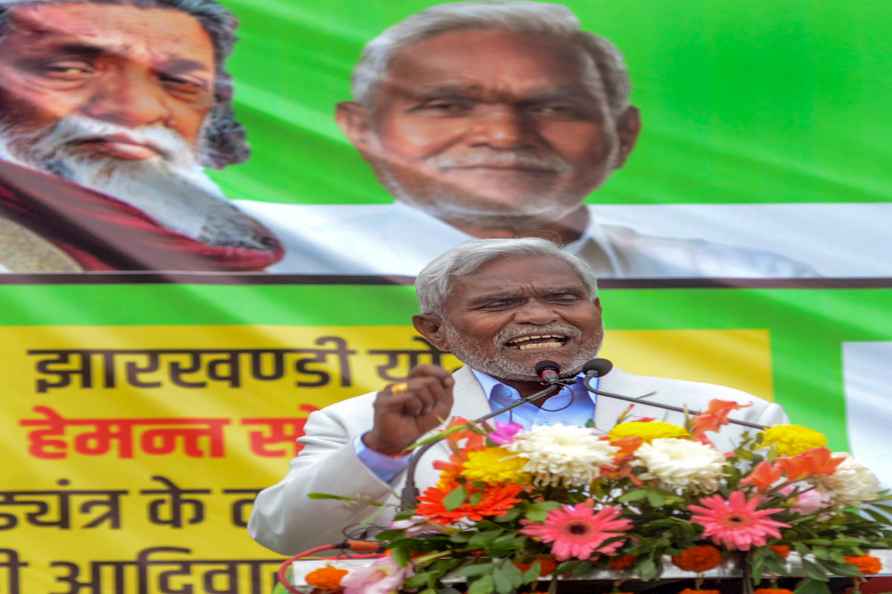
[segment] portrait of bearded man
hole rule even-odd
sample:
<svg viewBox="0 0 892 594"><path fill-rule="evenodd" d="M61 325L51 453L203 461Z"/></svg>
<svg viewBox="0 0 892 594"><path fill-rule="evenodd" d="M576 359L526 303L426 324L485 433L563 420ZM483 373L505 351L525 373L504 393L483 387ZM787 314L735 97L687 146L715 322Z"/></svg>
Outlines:
<svg viewBox="0 0 892 594"><path fill-rule="evenodd" d="M235 45L236 18L215 0L118 0L98 2L71 0L0 0L0 245L0 271L28 273L125 270L262 271L282 258L284 248L268 228L233 205L205 172L205 167L220 168L246 160L250 153L243 128L235 119L232 107L233 84L223 64Z"/></svg>

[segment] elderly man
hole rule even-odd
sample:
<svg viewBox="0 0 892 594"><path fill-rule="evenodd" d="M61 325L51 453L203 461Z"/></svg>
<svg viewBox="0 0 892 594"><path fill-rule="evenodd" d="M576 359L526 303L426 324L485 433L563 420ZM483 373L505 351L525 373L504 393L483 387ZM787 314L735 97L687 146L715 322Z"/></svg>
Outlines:
<svg viewBox="0 0 892 594"><path fill-rule="evenodd" d="M236 19L214 0L62 0L0 0L0 160L0 268L3 272L61 272L156 268L172 270L262 270L282 258L282 247L269 230L228 202L202 169L242 162L249 154L242 127L233 119L231 79L223 67L235 41Z"/></svg>
<svg viewBox="0 0 892 594"><path fill-rule="evenodd" d="M584 364L597 355L604 333L594 273L586 263L544 239L473 240L440 256L421 271L415 284L422 311L412 319L416 329L441 350L452 352L466 365L451 375L436 366L418 366L406 382L332 405L310 416L305 427L304 448L282 481L258 494L249 527L255 540L287 555L321 543L339 542L345 528L372 516L376 508L306 499L309 492L325 492L394 502L393 495L405 481L403 449L450 417L475 418L542 389L534 369L536 363L548 359L558 364L564 377L575 378ZM714 397L751 404L738 413L738 418L770 425L786 420L782 407L729 388L699 383L637 376L615 369L599 380L602 390L636 396L653 391L655 401L701 409ZM558 423L583 425L592 420L599 431L608 431L627 404L620 400L590 396L579 381L543 403L522 405L510 413L512 419L525 425ZM437 482L432 460L449 456L445 446L434 447L420 460L418 483L423 488ZM731 426L716 437L716 444L727 448L740 433ZM636 404L635 416L666 417L664 409ZM681 422L680 413L671 413L668 420ZM376 523L388 520L379 510Z"/></svg>
<svg viewBox="0 0 892 594"><path fill-rule="evenodd" d="M699 241L647 236L627 227L600 223L584 199L627 161L640 131L639 109L629 103L630 81L620 53L606 40L582 30L572 11L558 4L509 1L496 3L470 2L435 5L387 29L367 45L353 74L353 100L337 105L337 122L396 200L395 205L301 207L301 226L318 221L309 232L323 259L309 263L309 272L414 274L445 247L473 238L536 236L550 239L586 260L601 277L781 277L814 275L814 271L774 254ZM282 220L288 219L288 206L268 206L280 210Z"/></svg>

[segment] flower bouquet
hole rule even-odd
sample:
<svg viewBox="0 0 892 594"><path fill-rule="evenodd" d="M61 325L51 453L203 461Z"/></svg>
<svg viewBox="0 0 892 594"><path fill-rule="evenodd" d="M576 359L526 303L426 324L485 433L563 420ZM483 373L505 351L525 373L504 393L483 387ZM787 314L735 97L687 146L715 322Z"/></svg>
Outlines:
<svg viewBox="0 0 892 594"><path fill-rule="evenodd" d="M744 572L744 592L768 581L770 585L755 592L788 592L771 582L788 573L787 556L794 551L805 577L796 592L827 593L829 576L853 577L856 590L865 575L880 571L879 561L867 552L892 545L892 504L872 473L851 456L831 453L822 434L796 425L778 425L760 432L744 433L736 450L724 453L713 447L706 433L720 430L738 403L713 400L706 411L680 426L654 420L620 422L606 435L578 426L536 426L528 430L514 424L476 425L459 419L432 439L447 439L452 457L434 464L440 472L438 483L422 492L414 509L398 513L393 524L376 535L388 555L353 571L328 566L307 576L308 586L320 591L344 590L345 594L384 594L390 592L442 593L454 578L466 580L469 594L508 594L541 590L540 580L548 579L553 592L559 577L592 575L603 569L629 580L656 580L670 563L696 575L733 560ZM623 580L614 583L617 593Z"/></svg>

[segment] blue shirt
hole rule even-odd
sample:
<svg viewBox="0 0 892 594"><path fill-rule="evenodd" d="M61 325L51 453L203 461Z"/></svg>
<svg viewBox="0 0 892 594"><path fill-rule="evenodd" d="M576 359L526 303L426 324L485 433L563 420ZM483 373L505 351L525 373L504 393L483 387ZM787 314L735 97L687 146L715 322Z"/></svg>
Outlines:
<svg viewBox="0 0 892 594"><path fill-rule="evenodd" d="M515 422L527 429L535 425L548 425L559 424L583 426L594 419L596 403L595 395L587 391L584 386L584 375L580 373L573 384L565 387L556 395L549 398L540 407L532 403L526 403L493 418L503 423ZM359 459L382 481L389 482L408 465L410 456L391 457L372 450L365 445L359 435L354 441L354 448ZM519 392L486 373L471 369L487 396L491 411L502 408L521 399Z"/></svg>

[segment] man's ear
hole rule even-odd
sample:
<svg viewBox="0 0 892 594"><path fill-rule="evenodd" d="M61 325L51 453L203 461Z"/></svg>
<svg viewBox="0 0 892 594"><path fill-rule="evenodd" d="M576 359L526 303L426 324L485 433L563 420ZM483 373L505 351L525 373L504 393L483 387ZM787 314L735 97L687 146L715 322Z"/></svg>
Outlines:
<svg viewBox="0 0 892 594"><path fill-rule="evenodd" d="M370 123L370 114L368 108L358 103L351 101L337 103L335 118L338 125L342 131L356 148L364 153L368 151L369 145L369 139L371 130Z"/></svg>
<svg viewBox="0 0 892 594"><path fill-rule="evenodd" d="M620 145L619 152L615 168L619 168L623 166L636 144L641 128L641 122L640 113L637 107L633 106L629 106L617 120L616 127Z"/></svg>
<svg viewBox="0 0 892 594"><path fill-rule="evenodd" d="M420 334L439 350L445 352L450 352L450 346L447 341L443 329L443 321L441 317L433 314L418 314L413 316L412 321L415 328Z"/></svg>

